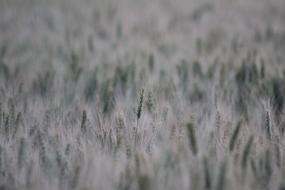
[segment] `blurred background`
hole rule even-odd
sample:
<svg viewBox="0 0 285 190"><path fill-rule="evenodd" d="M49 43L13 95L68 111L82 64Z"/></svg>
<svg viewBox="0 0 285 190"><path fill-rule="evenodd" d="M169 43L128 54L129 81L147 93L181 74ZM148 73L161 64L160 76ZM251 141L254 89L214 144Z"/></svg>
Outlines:
<svg viewBox="0 0 285 190"><path fill-rule="evenodd" d="M20 62L28 71L29 65L33 65L28 78L38 69L45 66L44 62L51 62L59 67L71 51L77 52L87 65L95 64L103 59L114 59L123 54L140 49L158 52L158 55L167 65L182 57L197 57L200 50L203 58L212 57L220 53L226 54L227 44L234 43L239 49L239 45L243 46L242 51L253 46L261 46L259 49L272 59L278 58L278 62L284 62L285 16L285 2L281 0L189 0L179 0L175 1L167 0L80 0L24 0L0 0L0 44L7 50L5 58L11 66ZM270 56L272 51L274 56Z"/></svg>

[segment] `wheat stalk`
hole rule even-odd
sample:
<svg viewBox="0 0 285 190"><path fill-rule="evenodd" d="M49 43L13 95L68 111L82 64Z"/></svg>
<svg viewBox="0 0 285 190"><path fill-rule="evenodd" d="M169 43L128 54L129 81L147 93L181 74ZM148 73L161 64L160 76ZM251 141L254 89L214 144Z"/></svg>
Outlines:
<svg viewBox="0 0 285 190"><path fill-rule="evenodd" d="M230 140L229 148L230 152L233 150L236 143L236 141L238 137L240 131L241 125L242 124L241 120L240 120L237 125Z"/></svg>
<svg viewBox="0 0 285 190"><path fill-rule="evenodd" d="M251 150L251 147L253 143L254 137L252 136L251 135L244 149L243 153L242 160L241 164L243 169L245 169L247 165L247 161Z"/></svg>
<svg viewBox="0 0 285 190"><path fill-rule="evenodd" d="M85 109L82 114L81 127L82 132L85 133L86 132L86 128L87 114Z"/></svg>
<svg viewBox="0 0 285 190"><path fill-rule="evenodd" d="M207 159L205 156L203 159L204 170L205 186L206 189L211 189L211 185L212 185L210 173Z"/></svg>
<svg viewBox="0 0 285 190"><path fill-rule="evenodd" d="M137 125L138 127L139 118L140 120L143 108L144 96L144 90L143 88L140 92L139 101L136 114L137 118Z"/></svg>
<svg viewBox="0 0 285 190"><path fill-rule="evenodd" d="M193 154L196 155L198 151L197 143L195 134L195 130L193 125L192 123L188 123L187 126L188 137L190 142L190 146Z"/></svg>
<svg viewBox="0 0 285 190"><path fill-rule="evenodd" d="M216 190L224 190L225 188L225 182L227 167L227 162L222 162L220 169L220 171L218 177L217 183Z"/></svg>

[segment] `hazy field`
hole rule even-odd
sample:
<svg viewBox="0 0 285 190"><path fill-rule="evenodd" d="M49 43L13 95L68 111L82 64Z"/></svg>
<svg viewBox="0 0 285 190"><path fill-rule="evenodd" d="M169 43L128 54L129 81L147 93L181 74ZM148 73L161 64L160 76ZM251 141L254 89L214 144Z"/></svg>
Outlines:
<svg viewBox="0 0 285 190"><path fill-rule="evenodd" d="M285 190L285 116L285 0L102 0L0 0L0 190L205 190Z"/></svg>

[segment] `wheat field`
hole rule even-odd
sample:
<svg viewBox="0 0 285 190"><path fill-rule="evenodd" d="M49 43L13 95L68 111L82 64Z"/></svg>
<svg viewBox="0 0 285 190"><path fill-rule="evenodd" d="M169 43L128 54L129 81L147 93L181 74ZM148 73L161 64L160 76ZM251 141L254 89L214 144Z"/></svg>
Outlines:
<svg viewBox="0 0 285 190"><path fill-rule="evenodd" d="M0 190L179 190L285 190L285 119L284 115L285 93L285 0L89 0L0 0Z"/></svg>

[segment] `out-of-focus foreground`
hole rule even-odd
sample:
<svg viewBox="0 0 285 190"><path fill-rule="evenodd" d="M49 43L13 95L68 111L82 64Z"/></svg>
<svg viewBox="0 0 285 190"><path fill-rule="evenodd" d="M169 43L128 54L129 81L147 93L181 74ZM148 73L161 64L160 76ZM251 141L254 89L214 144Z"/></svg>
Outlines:
<svg viewBox="0 0 285 190"><path fill-rule="evenodd" d="M77 189L82 190L158 190L189 189L240 190L245 189L284 190L285 163L285 119L284 115L285 93L285 1L281 0L128 0L45 0L35 1L13 0L1 0L0 6L0 190L51 190Z"/></svg>

